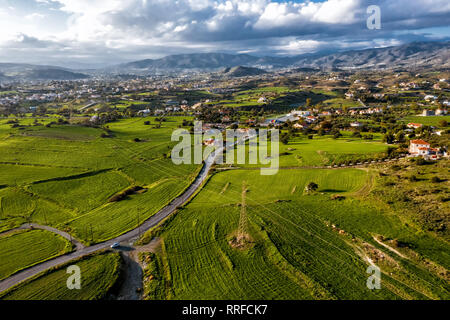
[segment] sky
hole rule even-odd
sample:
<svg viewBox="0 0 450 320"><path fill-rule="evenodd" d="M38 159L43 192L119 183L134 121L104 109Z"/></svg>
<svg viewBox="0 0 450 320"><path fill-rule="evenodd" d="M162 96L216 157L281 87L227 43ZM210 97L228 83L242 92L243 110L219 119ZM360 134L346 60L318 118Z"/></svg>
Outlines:
<svg viewBox="0 0 450 320"><path fill-rule="evenodd" d="M243 53L261 56L289 56L327 51L360 49L398 45L414 41L450 40L450 0L331 0L302 1L238 0L33 0L0 0L0 62L47 64L84 68L111 65L136 60L158 58L172 54L207 52ZM371 5L378 5L381 13L381 29L368 29L366 21L370 15L366 9Z"/></svg>

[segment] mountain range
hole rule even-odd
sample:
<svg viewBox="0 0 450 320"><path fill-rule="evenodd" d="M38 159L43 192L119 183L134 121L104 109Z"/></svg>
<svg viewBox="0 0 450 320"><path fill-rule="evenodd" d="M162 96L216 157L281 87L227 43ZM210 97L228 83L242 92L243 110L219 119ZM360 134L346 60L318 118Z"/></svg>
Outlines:
<svg viewBox="0 0 450 320"><path fill-rule="evenodd" d="M450 42L415 42L399 46L340 52L335 53L311 54L288 57L258 57L246 54L235 55L220 53L208 53L173 55L158 59L149 59L136 61L108 68L109 72L117 72L140 73L189 69L194 69L203 71L240 66L267 69L273 69L291 67L295 68L332 69L337 69L398 68L411 66L424 67L430 67L437 66L446 68L450 66Z"/></svg>
<svg viewBox="0 0 450 320"><path fill-rule="evenodd" d="M85 79L89 78L89 75L65 68L55 66L37 65L26 64L8 63L0 63L0 81L18 81L47 80L74 80Z"/></svg>
<svg viewBox="0 0 450 320"><path fill-rule="evenodd" d="M226 76L241 76L254 75L281 68L295 68L299 70L320 70L386 68L434 67L445 68L450 67L450 41L443 42L414 42L398 46L330 53L323 53L300 55L288 57L259 57L246 54L200 53L172 55L157 59L148 59L131 62L94 70L74 70L60 67L23 64L0 63L0 81L25 80L68 80L85 79L93 75L106 74L150 75L155 73L174 72L190 72L194 70L205 72L221 72Z"/></svg>

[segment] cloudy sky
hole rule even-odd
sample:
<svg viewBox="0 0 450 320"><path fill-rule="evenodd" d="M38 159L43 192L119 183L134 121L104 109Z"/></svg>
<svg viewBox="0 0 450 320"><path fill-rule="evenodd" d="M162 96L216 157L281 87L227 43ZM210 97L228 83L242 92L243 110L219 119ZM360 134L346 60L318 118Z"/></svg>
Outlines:
<svg viewBox="0 0 450 320"><path fill-rule="evenodd" d="M389 46L414 41L450 39L450 0L318 0L314 1L226 0L20 0L0 0L0 62L11 62L44 63L79 67L112 64L148 58L156 58L177 53L210 52L245 53L256 55L294 55L332 50L342 50ZM381 30L368 30L366 22L368 5L378 5L381 10Z"/></svg>

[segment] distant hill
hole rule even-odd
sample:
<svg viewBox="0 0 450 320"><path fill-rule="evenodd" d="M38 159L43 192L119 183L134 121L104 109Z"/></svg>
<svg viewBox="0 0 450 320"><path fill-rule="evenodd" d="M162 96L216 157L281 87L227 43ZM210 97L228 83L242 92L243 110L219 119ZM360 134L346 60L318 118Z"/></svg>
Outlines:
<svg viewBox="0 0 450 320"><path fill-rule="evenodd" d="M267 72L261 69L257 68L240 66L236 66L238 67L229 68L225 68L220 74L228 77L239 77L250 76L266 74Z"/></svg>
<svg viewBox="0 0 450 320"><path fill-rule="evenodd" d="M259 57L246 54L202 53L172 55L159 59L146 59L94 70L77 71L63 67L23 64L0 63L0 81L21 80L70 80L85 79L92 75L113 75L128 78L135 76L144 76L156 73L172 73L199 71L204 72L221 72L226 67L224 75L232 77L256 75L269 71L282 68L288 68L295 72L314 72L320 70L337 70L386 68L391 69L408 69L412 67L424 68L429 67L450 68L450 41L444 42L415 42L399 46L331 53L327 52L300 55L289 57Z"/></svg>
<svg viewBox="0 0 450 320"><path fill-rule="evenodd" d="M436 66L441 67L450 67L450 42L416 42L394 47L378 48L330 54L320 57L312 57L300 58L293 65L300 67L327 69L331 69L342 68L346 69L351 68L399 68Z"/></svg>
<svg viewBox="0 0 450 320"><path fill-rule="evenodd" d="M136 61L104 69L109 72L142 74L160 71L188 70L193 69L204 71L217 71L222 68L230 68L238 66L266 69L289 67L307 71L313 71L319 69L333 70L358 68L362 69L369 68L398 68L415 66L420 67L429 67L433 66L444 67L450 67L450 42L416 42L394 47L390 47L332 53L301 55L290 57L260 57L244 54L237 55L221 53L200 53L176 55L172 55L159 59L151 59Z"/></svg>
<svg viewBox="0 0 450 320"><path fill-rule="evenodd" d="M149 59L132 62L108 68L111 71L129 73L133 72L160 71L186 69L211 70L217 70L221 68L231 68L236 66L259 67L272 67L276 68L285 66L287 62L290 58L268 57L257 57L245 54L236 55L221 53L200 53L196 54L191 54L173 55L158 59Z"/></svg>
<svg viewBox="0 0 450 320"><path fill-rule="evenodd" d="M0 81L29 80L72 80L85 79L90 77L88 75L64 68L52 66L21 64L4 63L0 63Z"/></svg>

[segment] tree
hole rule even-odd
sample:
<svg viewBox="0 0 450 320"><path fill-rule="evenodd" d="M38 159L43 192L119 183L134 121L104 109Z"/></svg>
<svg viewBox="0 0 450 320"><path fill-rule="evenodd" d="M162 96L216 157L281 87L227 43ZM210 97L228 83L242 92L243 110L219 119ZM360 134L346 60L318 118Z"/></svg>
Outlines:
<svg viewBox="0 0 450 320"><path fill-rule="evenodd" d="M308 108L311 106L311 102L312 102L311 98L307 98L306 101L305 105L307 109Z"/></svg>
<svg viewBox="0 0 450 320"><path fill-rule="evenodd" d="M287 145L289 141L289 135L286 133L285 133L281 135L280 140L284 145Z"/></svg>
<svg viewBox="0 0 450 320"><path fill-rule="evenodd" d="M441 127L446 127L448 126L448 122L447 121L443 119L444 120L440 120L438 124L440 128Z"/></svg>
<svg viewBox="0 0 450 320"><path fill-rule="evenodd" d="M393 143L395 138L393 134L390 132L386 133L383 137L383 142L388 143L386 144L391 144Z"/></svg>
<svg viewBox="0 0 450 320"><path fill-rule="evenodd" d="M310 192L316 191L317 190L319 186L315 182L311 182L305 187L305 191Z"/></svg>
<svg viewBox="0 0 450 320"><path fill-rule="evenodd" d="M334 133L333 136L334 139L337 139L343 135L338 131Z"/></svg>
<svg viewBox="0 0 450 320"><path fill-rule="evenodd" d="M405 133L404 135L403 131L399 131L396 136L396 140L401 143L406 141L405 138Z"/></svg>
<svg viewBox="0 0 450 320"><path fill-rule="evenodd" d="M434 176L431 178L431 182L433 183L437 183L441 182L441 180L438 176Z"/></svg>

